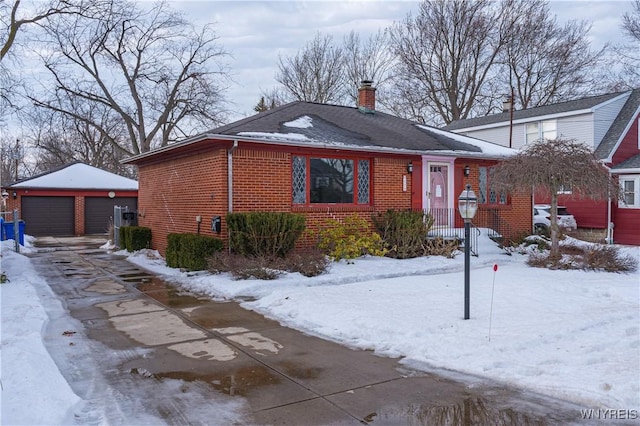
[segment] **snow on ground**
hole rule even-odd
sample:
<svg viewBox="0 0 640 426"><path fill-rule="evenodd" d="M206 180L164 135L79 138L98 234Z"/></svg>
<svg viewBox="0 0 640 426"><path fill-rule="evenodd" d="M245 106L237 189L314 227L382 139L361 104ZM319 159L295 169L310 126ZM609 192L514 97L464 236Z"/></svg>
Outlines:
<svg viewBox="0 0 640 426"><path fill-rule="evenodd" d="M626 274L578 271L555 271L528 267L522 254L507 255L486 237L480 237L479 257L471 257L470 320L464 320L464 257L461 253L453 259L438 257L401 260L370 257L356 260L353 264L334 263L327 274L311 278L289 273L274 281L247 280L235 281L229 275L189 274L165 267L162 259L152 253L140 252L129 257L130 261L158 273L188 289L217 298L252 298L241 305L294 328L356 348L371 349L381 355L405 357L402 362L415 368L430 370L450 370L489 379L578 403L588 408L640 409L640 280L638 272ZM622 251L640 260L640 247L621 247Z"/></svg>
<svg viewBox="0 0 640 426"><path fill-rule="evenodd" d="M1 388L1 423L14 425L23 424L43 425L48 424L67 424L73 419L69 416L71 409L81 400L72 390L58 369L44 345L41 333L48 318L47 312L42 304L41 297L55 300L45 281L35 273L28 258L13 251L14 240L2 241L2 255L0 268L8 277L10 281L0 285L1 306L0 311L2 327L0 356L1 360L0 378ZM28 252L31 238L26 237L24 252Z"/></svg>
<svg viewBox="0 0 640 426"><path fill-rule="evenodd" d="M640 279L638 273L624 274L576 271L552 271L527 267L523 254L507 256L486 238L481 238L480 256L471 258L470 320L464 320L463 258L461 254L452 259L437 257L402 260L370 257L356 260L353 264L334 263L326 274L311 278L288 273L274 281L234 280L226 274L186 273L167 267L155 251L145 250L130 255L129 260L191 290L207 294L214 298L251 298L242 304L292 327L357 348L372 349L381 355L404 356L403 362L412 367L427 370L454 371L497 381L575 402L585 407L630 410L640 410ZM2 424L64 424L80 401L69 387L44 347L41 334L51 308L43 308L43 300L55 298L42 278L33 271L29 259L12 251L12 241L2 243L2 268L11 281L0 286L2 326ZM640 260L640 247L620 247L625 252Z"/></svg>

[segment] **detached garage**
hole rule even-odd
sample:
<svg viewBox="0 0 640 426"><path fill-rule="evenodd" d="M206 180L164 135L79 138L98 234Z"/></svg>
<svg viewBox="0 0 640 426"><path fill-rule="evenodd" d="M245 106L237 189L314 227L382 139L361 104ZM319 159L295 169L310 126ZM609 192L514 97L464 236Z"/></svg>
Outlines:
<svg viewBox="0 0 640 426"><path fill-rule="evenodd" d="M130 211L137 211L138 182L82 163L73 163L57 170L8 185L3 189L8 193L6 210L11 211L18 207L20 217L25 223L25 233L34 236L67 236L93 234L106 234L112 219L114 205L127 206Z"/></svg>

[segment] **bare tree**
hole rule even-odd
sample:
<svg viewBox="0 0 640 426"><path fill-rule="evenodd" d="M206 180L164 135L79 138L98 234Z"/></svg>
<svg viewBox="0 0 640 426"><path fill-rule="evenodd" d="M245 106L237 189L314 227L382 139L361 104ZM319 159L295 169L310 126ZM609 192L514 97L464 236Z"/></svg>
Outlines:
<svg viewBox="0 0 640 426"><path fill-rule="evenodd" d="M640 43L640 0L633 0L632 12L623 14L623 24L622 26L627 35L636 41Z"/></svg>
<svg viewBox="0 0 640 426"><path fill-rule="evenodd" d="M125 157L127 153L110 142L113 137L123 143L127 140L126 132L120 119L114 114L113 110L104 105L88 102L78 98L74 98L74 110L81 112L84 117L90 118L91 122L100 123L99 128L90 124L85 120L78 120L73 117L47 109L39 108L33 108L30 115L23 114L25 124L31 131L30 138L36 153L35 160L37 171L44 172L77 161L122 175L131 175L129 168L119 163ZM99 129L105 129L106 133Z"/></svg>
<svg viewBox="0 0 640 426"><path fill-rule="evenodd" d="M54 0L46 2L35 2L35 9L29 7L24 14L20 8L21 0L14 0L12 5L4 0L0 2L0 21L2 25L2 31L0 34L0 63L5 58L15 43L18 35L22 28L28 25L41 23L46 20L56 15L80 12L83 7L81 1L61 0Z"/></svg>
<svg viewBox="0 0 640 426"><path fill-rule="evenodd" d="M604 77L609 83L610 90L628 90L640 86L640 0L634 0L632 7L632 11L623 15L622 22L622 29L628 41L614 46L609 63L620 65L607 68Z"/></svg>
<svg viewBox="0 0 640 426"><path fill-rule="evenodd" d="M363 41L358 33L351 31L344 39L343 44L346 80L345 92L346 98L350 100L353 105L357 105L358 95L358 90L363 80L372 80L379 90L376 102L382 105L389 105L388 96L391 92L388 87L393 75L393 70L395 62L395 55L392 50L388 32L380 30Z"/></svg>
<svg viewBox="0 0 640 426"><path fill-rule="evenodd" d="M467 118L478 104L478 100L485 95L482 89L496 60L498 54L506 41L509 28L501 18L502 8L489 0L463 0L459 1L433 0L422 2L416 16L408 15L404 21L395 25L391 30L393 46L401 64L399 84L403 87L413 87L414 91L421 94L421 99L412 99L421 103L416 106L422 110L425 117L436 114L442 122L447 124L454 120ZM478 115L489 111L476 111Z"/></svg>
<svg viewBox="0 0 640 426"><path fill-rule="evenodd" d="M587 22L571 20L561 27L550 13L547 1L543 0L516 1L510 11L513 18L513 27L512 34L505 46L501 55L509 73L509 86L514 88L515 104L523 109L560 102L580 96L593 87L593 71L602 56L604 49L597 52L591 52L588 36L591 27Z"/></svg>
<svg viewBox="0 0 640 426"><path fill-rule="evenodd" d="M0 140L0 183L3 184L14 182L27 175L29 171L27 167L28 165L25 161L27 157L27 147L24 142L17 138L11 139L9 135L3 134Z"/></svg>
<svg viewBox="0 0 640 426"><path fill-rule="evenodd" d="M559 245L558 241L559 229L557 220L558 192L563 188L572 188L572 196L597 200L610 198L619 199L620 195L620 189L615 179L609 173L605 166L600 163L588 146L575 140L558 139L548 140L533 144L509 159L503 161L493 168L491 172L491 181L495 188L500 190L529 192L533 190L544 190L548 192L551 198L551 238L552 242L551 257L556 259L559 255Z"/></svg>
<svg viewBox="0 0 640 426"><path fill-rule="evenodd" d="M46 97L30 96L36 105L66 115L95 129L116 148L130 154L145 152L155 146L164 146L178 138L221 123L223 119L222 94L227 73L221 61L227 54L216 44L217 38L210 25L197 32L181 15L170 10L166 3L159 3L147 9L122 0L110 0L106 8L102 3L81 15L63 16L46 26L49 41L45 65L55 82L48 87L54 87ZM75 105L91 103L108 107L118 116L127 132L127 138L123 139L113 135L98 121L76 109ZM72 102L75 98L82 99L82 103Z"/></svg>
<svg viewBox="0 0 640 426"><path fill-rule="evenodd" d="M0 122L7 118L9 109L17 107L14 97L15 91L11 89L19 84L20 75L14 71L21 68L21 55L14 52L16 47L20 45L19 38L26 28L35 27L58 15L76 13L84 9L82 0L53 0L33 2L24 7L21 0L0 0Z"/></svg>
<svg viewBox="0 0 640 426"><path fill-rule="evenodd" d="M343 48L334 45L332 36L322 34L318 32L312 41L308 42L294 57L279 57L278 66L279 70L275 78L285 89L288 95L294 99L303 101L325 103L339 103L343 101L345 82Z"/></svg>

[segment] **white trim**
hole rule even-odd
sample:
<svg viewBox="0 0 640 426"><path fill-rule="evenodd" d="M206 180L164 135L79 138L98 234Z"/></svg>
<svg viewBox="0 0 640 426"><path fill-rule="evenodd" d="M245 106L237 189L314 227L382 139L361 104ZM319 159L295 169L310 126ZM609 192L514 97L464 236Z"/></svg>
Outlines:
<svg viewBox="0 0 640 426"><path fill-rule="evenodd" d="M618 207L622 209L640 209L640 174L634 175L627 175L619 177L619 183L624 195L624 182L629 182L629 181L634 183L633 192L634 202L632 205L628 205L622 200L618 203Z"/></svg>
<svg viewBox="0 0 640 426"><path fill-rule="evenodd" d="M626 169L611 169L610 172L612 174L631 174L640 173L640 168L628 168Z"/></svg>

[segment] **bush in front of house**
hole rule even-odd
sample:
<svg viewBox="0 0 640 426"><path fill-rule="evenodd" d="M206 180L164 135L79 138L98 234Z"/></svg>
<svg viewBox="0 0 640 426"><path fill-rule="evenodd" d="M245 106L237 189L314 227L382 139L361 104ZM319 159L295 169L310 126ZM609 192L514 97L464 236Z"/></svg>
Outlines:
<svg viewBox="0 0 640 426"><path fill-rule="evenodd" d="M147 248L149 248L151 243L151 229L146 227L134 226L125 226L119 228L119 242L120 248L124 249L130 252Z"/></svg>
<svg viewBox="0 0 640 426"><path fill-rule="evenodd" d="M635 272L638 268L638 263L636 259L631 256L622 254L618 248L612 246L597 244L582 246L584 245L564 244L559 246L560 252L560 257L552 256L550 252L538 253L531 253L527 261L527 264L534 267L539 267L551 269L604 271L609 272Z"/></svg>
<svg viewBox="0 0 640 426"><path fill-rule="evenodd" d="M452 259L455 255L459 253L459 249L461 242L458 238L450 238L436 237L427 240L425 246L425 256L441 256Z"/></svg>
<svg viewBox="0 0 640 426"><path fill-rule="evenodd" d="M366 220L357 215L352 215L340 220L332 219L328 220L325 226L317 233L318 241L317 247L329 256L335 261L339 261L343 259L348 261L364 255L383 256L387 253L383 241L380 235L374 231Z"/></svg>
<svg viewBox="0 0 640 426"><path fill-rule="evenodd" d="M208 264L207 259L216 252L222 251L223 247L223 242L219 239L212 237L188 233L183 234L169 234L167 237L168 246L166 252L166 260L167 266L174 268L181 268L191 271L207 269Z"/></svg>
<svg viewBox="0 0 640 426"><path fill-rule="evenodd" d="M285 212L242 212L227 214L226 221L230 232L229 243L232 252L247 257L255 256L268 258L273 256L284 257L292 250L305 228L305 219L304 215Z"/></svg>
<svg viewBox="0 0 640 426"><path fill-rule="evenodd" d="M215 273L223 273L228 272L236 279L246 279L253 278L265 280L271 280L276 278L285 272L298 272L305 276L310 277L319 275L326 271L329 263L327 258L323 253L316 249L305 249L291 252L285 258L274 256L268 257L252 256L248 257L233 253L229 253L225 251L215 252L208 260L208 271Z"/></svg>
<svg viewBox="0 0 640 426"><path fill-rule="evenodd" d="M384 243L386 250L386 256L392 258L403 259L419 257L427 254L427 236L433 224L433 217L429 215L424 215L422 211L418 211L404 210L400 211L391 209L384 212L372 216L372 220Z"/></svg>

